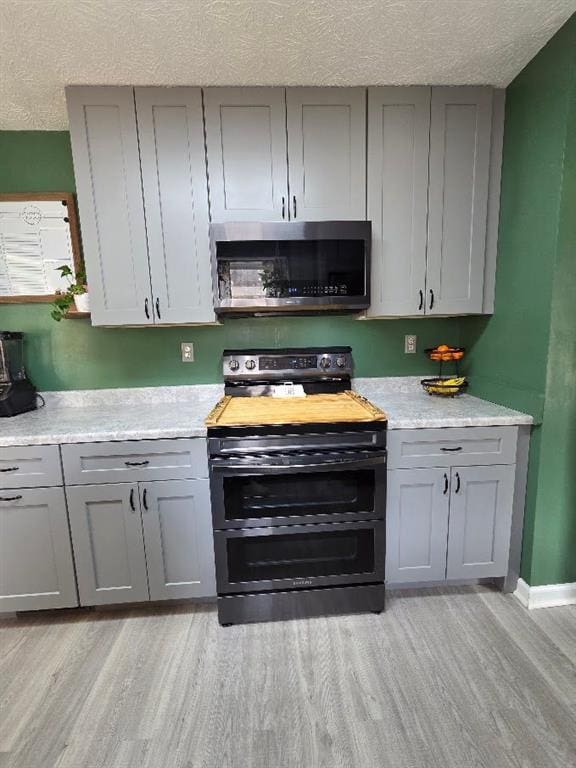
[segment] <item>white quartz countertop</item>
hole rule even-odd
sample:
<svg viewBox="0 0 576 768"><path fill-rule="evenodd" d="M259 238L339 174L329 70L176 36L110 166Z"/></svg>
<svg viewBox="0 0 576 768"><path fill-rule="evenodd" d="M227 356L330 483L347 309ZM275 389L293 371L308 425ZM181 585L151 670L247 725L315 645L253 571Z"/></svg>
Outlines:
<svg viewBox="0 0 576 768"><path fill-rule="evenodd" d="M189 386L45 393L46 406L36 411L0 420L0 447L32 445L206 436L204 419L223 394L223 385L193 385ZM389 429L403 429L433 427L498 426L532 424L531 416L467 395L452 399L433 397L423 392L419 384L420 377L354 379L354 389L387 413Z"/></svg>

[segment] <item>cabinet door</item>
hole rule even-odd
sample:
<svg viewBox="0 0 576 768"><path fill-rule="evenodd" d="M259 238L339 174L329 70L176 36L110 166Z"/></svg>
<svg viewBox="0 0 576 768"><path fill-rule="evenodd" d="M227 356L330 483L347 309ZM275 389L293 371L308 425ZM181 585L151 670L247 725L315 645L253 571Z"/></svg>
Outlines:
<svg viewBox="0 0 576 768"><path fill-rule="evenodd" d="M481 313L483 306L483 298L492 113L492 89L488 87L441 87L432 89L430 136L430 163L427 274L427 314Z"/></svg>
<svg viewBox="0 0 576 768"><path fill-rule="evenodd" d="M160 481L140 484L143 525L151 600L212 596L216 595L212 522L208 480L184 480L180 481Z"/></svg>
<svg viewBox="0 0 576 768"><path fill-rule="evenodd" d="M452 468L451 492L447 574L448 578L466 578L499 577L506 575L509 551L515 468L511 466L457 467Z"/></svg>
<svg viewBox="0 0 576 768"><path fill-rule="evenodd" d="M208 197L201 90L197 88L136 88L135 93L148 243L156 323L186 323L214 321L210 258Z"/></svg>
<svg viewBox="0 0 576 768"><path fill-rule="evenodd" d="M390 471L388 475L386 578L387 582L416 582L442 580L446 574L446 552L449 506L449 470L435 469L407 469Z"/></svg>
<svg viewBox="0 0 576 768"><path fill-rule="evenodd" d="M211 218L214 222L281 220L288 217L287 182L285 88L208 88L204 90Z"/></svg>
<svg viewBox="0 0 576 768"><path fill-rule="evenodd" d="M290 218L305 221L332 220L362 220L366 218L366 88L311 87L307 88L288 88L286 92L290 210Z"/></svg>
<svg viewBox="0 0 576 768"><path fill-rule="evenodd" d="M5 612L70 607L78 604L64 493L62 488L38 488L34 489L4 491L0 493L0 612Z"/></svg>
<svg viewBox="0 0 576 768"><path fill-rule="evenodd" d="M66 91L84 254L90 293L92 325L153 324L153 315L135 110L133 89L129 87L68 87Z"/></svg>
<svg viewBox="0 0 576 768"><path fill-rule="evenodd" d="M97 605L148 600L148 588L140 509L137 484L101 485L69 487L67 491L70 523L81 605Z"/></svg>
<svg viewBox="0 0 576 768"><path fill-rule="evenodd" d="M372 316L395 316L424 314L426 266L429 132L430 120L430 87L375 87L368 90L368 219L372 221L372 259L371 304L368 314Z"/></svg>

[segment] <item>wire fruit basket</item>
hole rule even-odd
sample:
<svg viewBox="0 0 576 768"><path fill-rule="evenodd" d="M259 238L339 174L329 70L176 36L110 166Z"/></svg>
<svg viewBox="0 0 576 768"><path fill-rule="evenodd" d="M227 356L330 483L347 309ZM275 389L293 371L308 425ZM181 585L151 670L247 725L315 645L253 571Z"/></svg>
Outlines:
<svg viewBox="0 0 576 768"><path fill-rule="evenodd" d="M460 376L458 368L458 363L464 357L465 349L460 347L451 347L444 344L436 347L424 350L431 360L439 362L439 377L423 379L421 383L424 389L428 394L446 397L454 397L463 393L468 388L468 382L465 376ZM443 363L454 363L456 371L454 375L443 375Z"/></svg>

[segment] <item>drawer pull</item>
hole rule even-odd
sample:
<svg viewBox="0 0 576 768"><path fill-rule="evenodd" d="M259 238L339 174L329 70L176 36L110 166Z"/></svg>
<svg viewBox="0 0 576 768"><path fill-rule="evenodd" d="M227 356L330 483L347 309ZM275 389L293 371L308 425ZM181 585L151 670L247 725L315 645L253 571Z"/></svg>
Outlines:
<svg viewBox="0 0 576 768"><path fill-rule="evenodd" d="M16 466L12 466L14 467L10 467L2 468L1 467L0 472L6 473L7 472L14 472L19 470L20 468Z"/></svg>
<svg viewBox="0 0 576 768"><path fill-rule="evenodd" d="M142 461L126 461L124 462L126 466L131 467L145 466L149 464L149 460L146 460Z"/></svg>
<svg viewBox="0 0 576 768"><path fill-rule="evenodd" d="M15 495L17 496L7 497L0 497L0 501L7 502L14 501L22 499L22 495Z"/></svg>
<svg viewBox="0 0 576 768"><path fill-rule="evenodd" d="M452 448L444 447L441 448L441 451L446 452L459 452L463 450L461 446L460 447L456 447Z"/></svg>

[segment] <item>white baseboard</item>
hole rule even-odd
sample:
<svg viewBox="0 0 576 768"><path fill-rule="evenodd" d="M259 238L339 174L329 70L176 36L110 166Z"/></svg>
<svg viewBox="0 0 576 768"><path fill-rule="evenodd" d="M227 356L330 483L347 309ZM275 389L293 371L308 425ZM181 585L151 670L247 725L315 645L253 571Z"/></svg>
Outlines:
<svg viewBox="0 0 576 768"><path fill-rule="evenodd" d="M531 587L524 580L519 578L516 590L514 594L521 603L530 610L534 609L556 607L576 604L576 582L570 583L537 586Z"/></svg>

